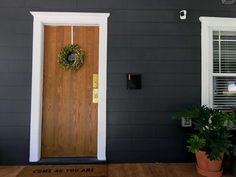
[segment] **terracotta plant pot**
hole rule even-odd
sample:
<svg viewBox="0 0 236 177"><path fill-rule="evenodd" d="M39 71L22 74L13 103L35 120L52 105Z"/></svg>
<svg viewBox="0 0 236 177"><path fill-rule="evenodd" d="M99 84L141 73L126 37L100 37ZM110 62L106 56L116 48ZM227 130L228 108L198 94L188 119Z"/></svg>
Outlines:
<svg viewBox="0 0 236 177"><path fill-rule="evenodd" d="M223 170L222 169L222 160L212 160L208 159L206 153L203 151L197 151L196 154L197 166L196 164L197 172L200 174L204 176L211 177L221 177L222 175ZM223 154L222 152L220 155L223 160Z"/></svg>

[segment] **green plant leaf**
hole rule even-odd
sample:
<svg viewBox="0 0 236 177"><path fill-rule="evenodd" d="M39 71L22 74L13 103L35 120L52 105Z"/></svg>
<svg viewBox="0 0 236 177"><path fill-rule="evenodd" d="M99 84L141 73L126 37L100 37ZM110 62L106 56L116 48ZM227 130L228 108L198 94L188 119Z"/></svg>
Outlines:
<svg viewBox="0 0 236 177"><path fill-rule="evenodd" d="M202 148L206 145L206 140L203 138L202 138L195 134L193 134L187 141L187 142L189 145L187 147L189 152L195 153L197 151Z"/></svg>
<svg viewBox="0 0 236 177"><path fill-rule="evenodd" d="M204 106L193 106L183 110L172 113L172 119L180 119L183 117L188 119L192 121L194 132L187 141L188 145L187 144L188 151L194 153L198 150L201 149L205 150L207 155L210 160L217 160L221 159L220 153L224 152L225 154L230 155L232 152L232 144L231 139L232 135L230 133L228 129L225 125L226 122L229 121L236 123L236 115L232 113L222 111L213 109L203 105Z"/></svg>

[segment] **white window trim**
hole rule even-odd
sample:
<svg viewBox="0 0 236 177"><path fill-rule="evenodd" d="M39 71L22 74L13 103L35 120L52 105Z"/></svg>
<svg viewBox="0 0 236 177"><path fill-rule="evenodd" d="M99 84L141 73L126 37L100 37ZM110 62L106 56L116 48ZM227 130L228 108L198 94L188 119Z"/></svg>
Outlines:
<svg viewBox="0 0 236 177"><path fill-rule="evenodd" d="M106 160L106 106L107 64L107 20L110 14L108 13L83 13L61 12L31 12L34 18L33 27L33 51L32 74L32 82L31 105L31 114L30 137L30 153L29 162L38 162L41 158L41 139L42 117L42 99L43 77L43 64L44 42L44 25L63 25L86 26L99 26L99 74L99 90L98 97L99 95L98 108L98 121L97 144L97 160Z"/></svg>
<svg viewBox="0 0 236 177"><path fill-rule="evenodd" d="M221 30L236 31L236 18L211 17L200 17L201 25L201 104L212 108L213 106L213 81L212 76L215 75L212 71L213 71L213 56L212 52L213 46L213 41L212 37L213 31L217 30ZM226 76L236 76L236 74L220 74L221 76L225 75Z"/></svg>

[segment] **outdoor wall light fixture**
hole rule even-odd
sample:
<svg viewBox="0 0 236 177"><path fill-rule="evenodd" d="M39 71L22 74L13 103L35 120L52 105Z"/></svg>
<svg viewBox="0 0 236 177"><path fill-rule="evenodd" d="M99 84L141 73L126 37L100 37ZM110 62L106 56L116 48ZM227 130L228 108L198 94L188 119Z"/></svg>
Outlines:
<svg viewBox="0 0 236 177"><path fill-rule="evenodd" d="M234 4L236 0L221 0L222 4L230 4L228 5L233 4Z"/></svg>
<svg viewBox="0 0 236 177"><path fill-rule="evenodd" d="M179 13L181 21L182 20L186 20L187 16L187 10L181 10Z"/></svg>

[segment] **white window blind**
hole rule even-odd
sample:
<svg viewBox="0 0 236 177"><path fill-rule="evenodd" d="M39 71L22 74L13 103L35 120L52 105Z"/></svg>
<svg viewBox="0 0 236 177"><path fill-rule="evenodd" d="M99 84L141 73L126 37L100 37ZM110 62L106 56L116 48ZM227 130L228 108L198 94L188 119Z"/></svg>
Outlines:
<svg viewBox="0 0 236 177"><path fill-rule="evenodd" d="M236 106L236 31L213 31L213 69L212 73L213 81L213 108L225 111L231 111L233 106Z"/></svg>

